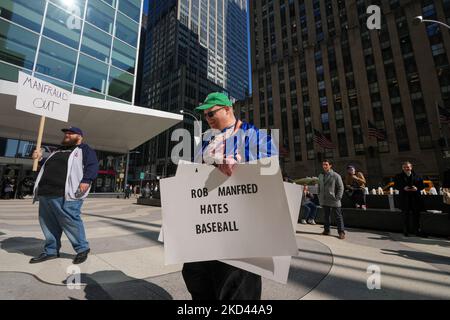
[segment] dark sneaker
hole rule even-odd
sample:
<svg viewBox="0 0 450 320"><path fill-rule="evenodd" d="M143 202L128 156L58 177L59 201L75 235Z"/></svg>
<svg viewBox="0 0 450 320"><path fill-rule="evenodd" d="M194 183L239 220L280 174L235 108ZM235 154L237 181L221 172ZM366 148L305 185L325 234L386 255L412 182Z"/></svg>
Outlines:
<svg viewBox="0 0 450 320"><path fill-rule="evenodd" d="M49 255L45 253L42 253L37 257L32 258L29 262L31 264L40 263L48 260L52 260L60 257L59 253L55 255Z"/></svg>
<svg viewBox="0 0 450 320"><path fill-rule="evenodd" d="M326 236L330 235L330 231L324 231L323 230L322 235L326 235Z"/></svg>
<svg viewBox="0 0 450 320"><path fill-rule="evenodd" d="M88 257L88 255L90 251L90 249L86 249L88 250L81 252L77 254L73 261L73 264L80 264L86 261Z"/></svg>
<svg viewBox="0 0 450 320"><path fill-rule="evenodd" d="M345 238L345 233L344 232L340 232L339 235L339 239L344 240Z"/></svg>

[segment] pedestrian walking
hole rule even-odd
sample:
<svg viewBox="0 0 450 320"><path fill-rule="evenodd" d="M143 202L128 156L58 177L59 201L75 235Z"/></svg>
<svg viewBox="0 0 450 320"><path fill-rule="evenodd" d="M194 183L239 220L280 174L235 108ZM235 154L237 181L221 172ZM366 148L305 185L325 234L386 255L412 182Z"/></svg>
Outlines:
<svg viewBox="0 0 450 320"><path fill-rule="evenodd" d="M131 190L131 186L127 184L125 187L125 197L123 198L128 199L130 198Z"/></svg>
<svg viewBox="0 0 450 320"><path fill-rule="evenodd" d="M9 200L14 198L14 183L12 180L8 179L7 180L5 184L4 191L5 199Z"/></svg>

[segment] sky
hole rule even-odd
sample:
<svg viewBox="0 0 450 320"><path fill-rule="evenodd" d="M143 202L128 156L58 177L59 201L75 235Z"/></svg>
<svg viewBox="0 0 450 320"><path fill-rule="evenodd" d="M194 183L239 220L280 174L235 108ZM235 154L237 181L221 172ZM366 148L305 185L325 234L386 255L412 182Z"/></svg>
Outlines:
<svg viewBox="0 0 450 320"><path fill-rule="evenodd" d="M247 38L248 44L248 63L249 67L248 71L249 83L249 88L250 94L252 91L251 70L251 63L250 44L250 34L249 27L250 29L249 22L249 17L248 15L247 22L247 30L248 40ZM148 6L149 0L144 0L144 11L147 15L148 13ZM249 2L248 4L248 9L249 7Z"/></svg>

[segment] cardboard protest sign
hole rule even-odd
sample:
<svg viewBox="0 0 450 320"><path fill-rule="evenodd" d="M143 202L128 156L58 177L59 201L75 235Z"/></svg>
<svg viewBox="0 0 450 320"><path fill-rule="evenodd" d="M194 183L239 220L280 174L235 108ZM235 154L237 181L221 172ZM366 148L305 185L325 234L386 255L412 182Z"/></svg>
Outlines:
<svg viewBox="0 0 450 320"><path fill-rule="evenodd" d="M297 254L297 248L287 201L280 171L272 175L260 175L261 164L238 164L231 178L224 175L214 167L201 164L180 164L175 177L161 180L161 195L165 253L166 264L211 260L289 256Z"/></svg>
<svg viewBox="0 0 450 320"><path fill-rule="evenodd" d="M71 93L48 82L36 78L23 72L19 71L18 90L16 104L16 109L19 110L35 114L62 121L67 122L69 114Z"/></svg>
<svg viewBox="0 0 450 320"><path fill-rule="evenodd" d="M291 261L291 256L280 256L276 257L270 257L254 258L234 260L221 260L223 262L244 270L263 276L265 278L276 281L283 284L287 283ZM303 194L303 186L293 184L284 182L284 185L289 207L290 214L293 228L293 232L295 235L295 226L297 225Z"/></svg>
<svg viewBox="0 0 450 320"><path fill-rule="evenodd" d="M291 256L280 256L276 257L247 258L236 260L220 260L223 262L244 270L257 274L263 277L283 284L287 283L291 261ZM284 182L284 185L289 206L289 210L291 217L295 235L295 227L297 224L301 206L303 193L303 186L293 184ZM164 242L164 232L162 227L158 239L159 242Z"/></svg>

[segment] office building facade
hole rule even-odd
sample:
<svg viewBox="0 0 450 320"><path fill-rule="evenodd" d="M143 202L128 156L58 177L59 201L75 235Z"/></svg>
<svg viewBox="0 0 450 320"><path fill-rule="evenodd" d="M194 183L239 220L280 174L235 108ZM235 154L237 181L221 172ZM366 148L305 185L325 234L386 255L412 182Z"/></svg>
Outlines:
<svg viewBox="0 0 450 320"><path fill-rule="evenodd" d="M248 91L248 64L247 23L247 0L179 0L179 21L193 32L198 35L200 44L208 50L208 61L207 78L219 86L224 88L229 92L231 97L238 99L244 98Z"/></svg>
<svg viewBox="0 0 450 320"><path fill-rule="evenodd" d="M285 160L287 173L294 178L316 175L321 169L320 160L326 158L334 159L338 170L344 174L346 164L353 164L368 174L371 186L382 182L401 170L401 161L410 160L419 173L436 178L447 167L446 149L447 125L439 121L439 104L444 110L450 108L450 33L445 27L434 24L415 24L414 17L419 16L448 23L450 18L450 0L433 1L429 0L404 1L400 0L367 1L363 0L277 0L251 0L250 9L253 103L245 113L245 117L254 119L254 123L260 127L279 128L282 141L288 147L289 153ZM367 26L369 15L366 10L372 4L381 8L381 30L369 30ZM322 134L332 144L325 148L314 141L317 133ZM370 134L370 127L386 134L386 140Z"/></svg>
<svg viewBox="0 0 450 320"><path fill-rule="evenodd" d="M245 1L223 0L200 1L174 0L168 1L156 0L150 2L144 66L142 106L165 111L178 112L183 109L191 114L185 114L184 127L193 132L193 121L201 116L193 110L212 92L226 92L232 97L234 95L243 97L248 89L248 56L246 34L247 5ZM142 146L144 154L140 161L146 163L139 171L148 172L151 177L173 175L177 167L170 160L171 148L177 143L171 141L172 129L150 141L147 147Z"/></svg>
<svg viewBox="0 0 450 320"><path fill-rule="evenodd" d="M114 191L119 173L124 171L124 153L145 141L141 136L151 137L157 134L158 130L167 129L171 124L163 125L157 130L146 128L142 133L130 131L127 127L146 119L154 129L167 120L171 123L178 123L177 117L144 109L138 112L133 105L136 88L138 57L143 6L143 0L1 0L0 5L0 98L2 102L0 113L0 172L1 184L8 179L17 182L31 173L31 154L34 148L38 117L15 110L16 92L19 70L72 92L71 107L69 119L71 125L80 125L87 134L87 141L97 149L100 162L100 177L93 189L100 191ZM53 151L61 138L60 128L69 125L49 118L45 127L43 144L46 155ZM122 135L119 140L115 134ZM151 122L156 118L157 123Z"/></svg>
<svg viewBox="0 0 450 320"><path fill-rule="evenodd" d="M131 104L134 102L134 92L137 68L137 59L143 0L36 0L32 1L20 0L5 0L0 2L0 34L2 42L0 46L0 73L3 80L17 81L17 71L22 70L77 94L86 95L97 98Z"/></svg>

